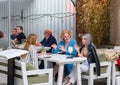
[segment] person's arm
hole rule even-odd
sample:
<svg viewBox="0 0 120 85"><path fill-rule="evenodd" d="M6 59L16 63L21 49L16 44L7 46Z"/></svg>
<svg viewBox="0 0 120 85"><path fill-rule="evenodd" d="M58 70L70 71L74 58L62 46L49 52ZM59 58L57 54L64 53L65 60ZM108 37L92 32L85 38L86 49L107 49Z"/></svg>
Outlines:
<svg viewBox="0 0 120 85"><path fill-rule="evenodd" d="M95 60L96 67L97 75L100 76L100 62L98 57L96 51L95 47L91 45L91 49L93 54L93 56Z"/></svg>
<svg viewBox="0 0 120 85"><path fill-rule="evenodd" d="M49 46L51 46L53 44L57 44L56 39L53 37L51 37L49 43L50 41Z"/></svg>
<svg viewBox="0 0 120 85"><path fill-rule="evenodd" d="M37 52L37 48L33 46L32 47L30 51L30 52L31 60L30 58L32 65L33 63L33 67L34 65L38 70L38 59Z"/></svg>
<svg viewBox="0 0 120 85"><path fill-rule="evenodd" d="M60 51L60 47L62 44L62 42L59 42L56 46L56 44L51 45L52 49L52 53L58 53Z"/></svg>
<svg viewBox="0 0 120 85"><path fill-rule="evenodd" d="M51 45L56 44L57 44L55 38L54 37L50 37L47 39L47 43L44 43L45 39L41 42L44 46L51 47Z"/></svg>

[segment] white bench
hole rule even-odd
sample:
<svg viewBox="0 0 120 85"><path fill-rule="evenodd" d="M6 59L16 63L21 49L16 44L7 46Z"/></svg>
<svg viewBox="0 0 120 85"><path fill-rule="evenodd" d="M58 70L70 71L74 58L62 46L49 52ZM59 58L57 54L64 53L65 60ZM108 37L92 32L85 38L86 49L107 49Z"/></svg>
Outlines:
<svg viewBox="0 0 120 85"><path fill-rule="evenodd" d="M29 70L25 69L29 67L26 66L26 63L18 61L19 60L15 60L15 68L14 83L16 85L53 85L53 70L51 69L34 70L35 69L31 70ZM0 82L3 82L4 84L6 83L7 85L7 61L8 63L7 59L3 58L0 58Z"/></svg>

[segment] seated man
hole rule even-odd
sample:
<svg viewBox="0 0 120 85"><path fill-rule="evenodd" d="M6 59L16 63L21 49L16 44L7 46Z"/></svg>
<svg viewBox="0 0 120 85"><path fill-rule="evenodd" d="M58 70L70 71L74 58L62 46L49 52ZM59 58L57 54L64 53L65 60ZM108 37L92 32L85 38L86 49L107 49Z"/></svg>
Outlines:
<svg viewBox="0 0 120 85"><path fill-rule="evenodd" d="M15 40L13 39L17 38L17 29L15 28L12 29L11 40Z"/></svg>
<svg viewBox="0 0 120 85"><path fill-rule="evenodd" d="M25 39L26 39L26 37L24 33L23 32L23 27L22 26L18 26L16 27L18 35L17 36L13 41L18 44L22 44L22 40Z"/></svg>
<svg viewBox="0 0 120 85"><path fill-rule="evenodd" d="M1 30L0 32L0 48L3 49L3 50L8 48L9 46L9 40L8 42L7 38L4 37L4 34Z"/></svg>

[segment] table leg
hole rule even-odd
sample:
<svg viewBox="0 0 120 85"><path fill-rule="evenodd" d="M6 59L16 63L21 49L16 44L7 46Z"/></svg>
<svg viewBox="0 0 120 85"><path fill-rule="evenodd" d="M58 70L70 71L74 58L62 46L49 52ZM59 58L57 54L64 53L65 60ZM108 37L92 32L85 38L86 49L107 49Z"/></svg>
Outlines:
<svg viewBox="0 0 120 85"><path fill-rule="evenodd" d="M77 79L77 85L82 85L81 76L81 74L80 63L77 63L77 69L76 67L77 71L77 76L78 74Z"/></svg>
<svg viewBox="0 0 120 85"><path fill-rule="evenodd" d="M47 67L48 62L45 60L44 61L44 65L46 70L48 66Z"/></svg>
<svg viewBox="0 0 120 85"><path fill-rule="evenodd" d="M63 75L64 65L59 65L58 77L57 84L58 85L62 85L62 81Z"/></svg>
<svg viewBox="0 0 120 85"><path fill-rule="evenodd" d="M14 85L14 66L15 68L14 64L15 66L14 59L8 59L8 74L7 81L7 85Z"/></svg>

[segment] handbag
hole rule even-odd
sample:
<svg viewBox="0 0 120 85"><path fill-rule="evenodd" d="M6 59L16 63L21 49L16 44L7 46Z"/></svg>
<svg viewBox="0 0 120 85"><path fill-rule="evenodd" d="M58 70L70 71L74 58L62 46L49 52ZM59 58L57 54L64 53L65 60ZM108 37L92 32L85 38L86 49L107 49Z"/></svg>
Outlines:
<svg viewBox="0 0 120 85"><path fill-rule="evenodd" d="M117 65L120 69L120 58L118 59L117 60Z"/></svg>
<svg viewBox="0 0 120 85"><path fill-rule="evenodd" d="M118 53L113 49L107 49L103 52L105 52L107 62L108 61L116 61L119 57Z"/></svg>

